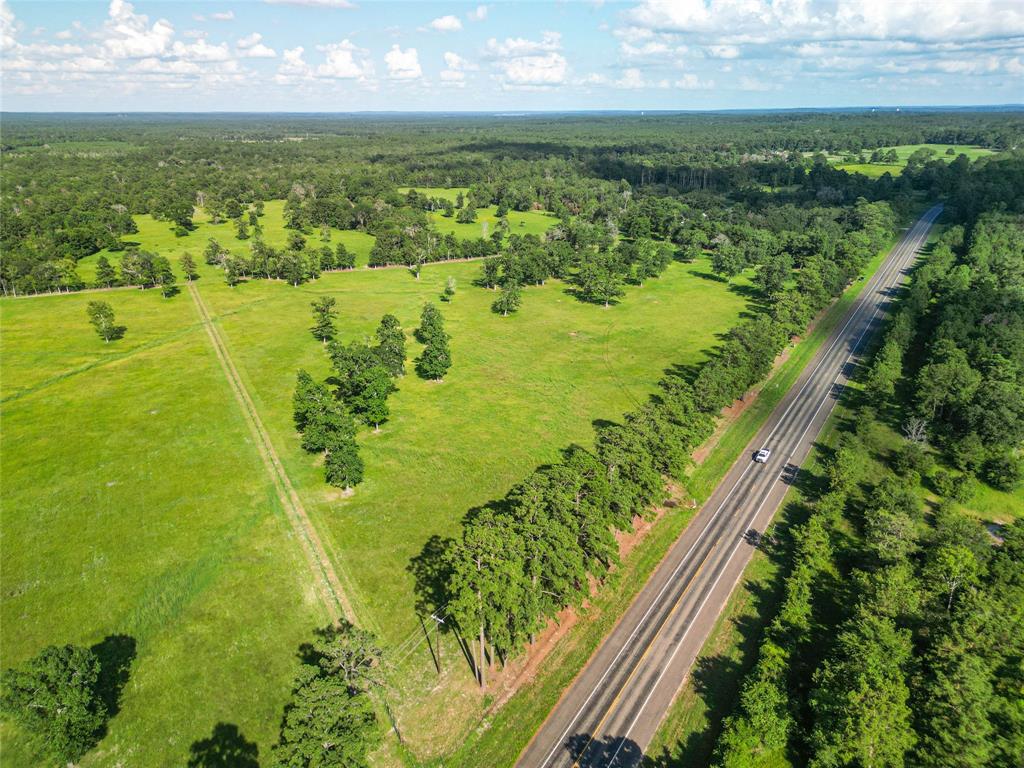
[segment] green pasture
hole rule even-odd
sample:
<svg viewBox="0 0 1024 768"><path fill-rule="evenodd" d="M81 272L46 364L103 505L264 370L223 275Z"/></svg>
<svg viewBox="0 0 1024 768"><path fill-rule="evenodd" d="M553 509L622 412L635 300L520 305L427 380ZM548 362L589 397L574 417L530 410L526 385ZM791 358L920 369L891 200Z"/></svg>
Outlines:
<svg viewBox="0 0 1024 768"><path fill-rule="evenodd" d="M899 160L897 164L881 163L846 163L842 162L843 155L829 155L829 160L834 163L837 169L845 170L851 173L860 173L871 178L877 178L887 173L896 176L901 174L910 156L916 151L922 148L932 148L936 153L931 159L941 159L947 162L951 162L963 153L972 161L984 156L994 154L993 150L972 145L942 144L915 144L881 148L885 151L889 149L895 149ZM864 157L870 157L872 150L863 151ZM953 154L946 154L949 149L953 149Z"/></svg>
<svg viewBox="0 0 1024 768"><path fill-rule="evenodd" d="M201 212L194 220L196 228L184 237L176 237L171 223L154 219L150 214L134 216L139 232L122 237L123 242L135 244L141 249L168 256L176 273L181 276L178 260L183 253L190 252L198 265L203 266L202 254L210 238L214 238L224 247L237 254L247 255L250 251L252 239L244 240L237 239L234 222L229 220L213 225ZM332 229L329 242L323 243L319 228L304 235L309 245L317 248L325 244L333 248L341 241L355 255L357 265L365 265L375 240L373 236L361 231ZM290 230L284 229L284 200L272 200L265 203L264 214L260 219L263 240L274 248L285 248ZM95 280L96 262L100 255L105 255L114 266L120 261L121 253L104 251L78 261L78 273L88 284Z"/></svg>
<svg viewBox="0 0 1024 768"><path fill-rule="evenodd" d="M319 281L296 288L257 280L232 289L214 282L200 286L213 312L218 315L233 356L307 509L324 533L337 562L353 585L353 598L361 619L390 642L399 642L416 628L412 577L405 568L432 535L454 536L469 509L498 498L538 464L558 459L559 450L574 442L590 445L593 419L616 419L646 397L669 363L697 363L745 307L744 297L709 276L706 264L672 266L662 278L629 290L621 303L608 309L579 302L557 281L525 290L522 311L506 318L489 311L496 293L472 285L480 266L472 263L430 265L417 281L404 268L325 274ZM303 367L323 378L331 372L324 348L309 334L311 300L326 294L337 299L341 341L369 338L384 313L395 313L409 334L409 370L390 399L391 417L378 434L366 429L358 435L367 469L365 482L347 499L322 482L322 470L301 449L291 421L291 397L296 369ZM454 365L443 383L421 380L413 373L413 360L421 348L411 337L424 301L436 301L449 275L459 284L453 303L440 304L451 340ZM687 311L699 303L700 315Z"/></svg>
<svg viewBox="0 0 1024 768"><path fill-rule="evenodd" d="M217 722L232 723L265 754L273 741L294 668L294 651L326 617L316 601L305 566L205 333L186 294L167 300L154 290L103 293L128 329L124 338L105 345L86 322L85 305L98 295L77 294L2 301L2 467L0 481L3 523L2 666L17 664L51 643L105 644L103 648L135 648L129 678L108 736L83 761L82 766L184 766L192 742L209 737ZM4 765L33 767L41 763L21 734L4 729Z"/></svg>
<svg viewBox="0 0 1024 768"><path fill-rule="evenodd" d="M496 205L477 209L477 219L474 223L462 224L457 222L454 215L448 218L439 212L427 212L431 222L441 234L451 233L462 239L488 237L494 232L498 222ZM543 211L529 211L523 212L510 210L506 217L510 226L509 233L522 235L531 234L543 236L546 231L557 224L559 220L553 214ZM458 194L468 192L468 188L445 188L415 187L417 191L427 196L445 198L454 202ZM397 190L404 194L413 188L404 187Z"/></svg>
<svg viewBox="0 0 1024 768"><path fill-rule="evenodd" d="M182 765L193 742L209 735L216 722L234 723L266 756L274 739L299 644L326 620L311 588L311 579L187 292L165 300L156 290L127 289L2 301L2 488L4 567L2 665L16 664L50 643L98 643L110 636L128 635L137 647L130 678L109 734L83 765ZM594 419L616 419L646 397L668 364L698 362L747 306L742 278L732 287L711 277L707 263L673 264L662 278L629 289L620 304L607 308L581 303L558 281L526 289L520 314L504 318L489 311L496 293L473 285L478 263L429 264L418 280L402 268L329 273L299 288L277 281L250 281L230 289L217 269L200 264L199 286L278 452L350 592L360 621L393 648L417 631L413 577L406 568L432 536L456 536L469 509L502 496L510 486L573 442L591 445ZM325 378L330 371L325 349L310 335L310 301L325 294L338 299L340 339L367 338L387 311L397 315L409 334L409 371L390 400L392 416L379 432L359 431L367 479L349 499L324 483L318 461L301 451L291 420L291 395L299 366ZM424 301L436 301L449 275L459 284L453 303L442 305L455 363L443 383L423 381L412 370L420 347L411 337ZM106 345L86 322L85 304L100 297L111 304L127 333ZM141 246L175 257L181 243L164 223L139 217ZM5 764L31 766L37 758L19 735L5 729ZM192 242L200 244L219 230L201 222ZM480 704L462 704L461 723Z"/></svg>

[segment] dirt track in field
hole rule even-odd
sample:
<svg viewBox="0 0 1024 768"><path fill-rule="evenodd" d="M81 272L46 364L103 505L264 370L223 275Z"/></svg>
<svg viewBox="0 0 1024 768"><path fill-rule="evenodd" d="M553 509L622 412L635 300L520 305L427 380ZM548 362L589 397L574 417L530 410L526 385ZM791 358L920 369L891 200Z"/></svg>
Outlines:
<svg viewBox="0 0 1024 768"><path fill-rule="evenodd" d="M319 597L334 623L342 616L353 624L356 618L350 602L316 529L305 510L285 470L248 392L197 288L190 282L188 289L228 382L254 437L259 454L273 483L282 507L305 556Z"/></svg>

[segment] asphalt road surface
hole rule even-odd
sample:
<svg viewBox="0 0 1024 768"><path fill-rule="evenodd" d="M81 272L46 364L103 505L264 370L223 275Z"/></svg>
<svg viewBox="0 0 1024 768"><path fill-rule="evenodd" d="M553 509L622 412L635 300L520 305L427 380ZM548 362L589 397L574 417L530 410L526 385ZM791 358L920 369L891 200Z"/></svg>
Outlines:
<svg viewBox="0 0 1024 768"><path fill-rule="evenodd" d="M628 768L639 764L642 756L751 557L760 532L765 530L828 416L869 337L879 328L891 293L899 286L943 207L938 204L921 217L894 248L750 444L674 545L622 618L582 670L518 760L521 768L552 768L564 766ZM763 446L772 451L767 463L755 463L752 456Z"/></svg>

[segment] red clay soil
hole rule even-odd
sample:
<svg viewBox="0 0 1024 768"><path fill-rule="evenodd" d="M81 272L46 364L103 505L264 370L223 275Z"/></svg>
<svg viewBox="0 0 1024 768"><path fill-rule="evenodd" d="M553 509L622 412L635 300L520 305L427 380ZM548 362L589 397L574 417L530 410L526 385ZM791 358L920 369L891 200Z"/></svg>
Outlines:
<svg viewBox="0 0 1024 768"><path fill-rule="evenodd" d="M559 612L544 628L527 647L521 656L500 670L491 670L492 689L495 693L495 700L488 709L487 715L497 711L524 685L533 680L540 665L547 656L579 621L580 612L572 605ZM620 560L624 560L633 549L644 540L656 522L670 509L680 506L683 489L673 481L666 486L668 498L647 516L634 517L631 531L614 533L618 544ZM592 597L600 587L600 583L591 578L589 592ZM586 612L590 606L589 600L584 600L581 607Z"/></svg>

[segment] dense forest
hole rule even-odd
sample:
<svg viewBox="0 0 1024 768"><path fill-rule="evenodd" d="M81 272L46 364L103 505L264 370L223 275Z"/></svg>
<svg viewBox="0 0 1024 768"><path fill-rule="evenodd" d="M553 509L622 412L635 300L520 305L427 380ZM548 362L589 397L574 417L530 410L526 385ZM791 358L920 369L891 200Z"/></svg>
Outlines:
<svg viewBox="0 0 1024 768"><path fill-rule="evenodd" d="M959 205L984 204L958 177L977 171L964 160L948 164L942 159L912 165L904 175L871 180L832 169L818 152L857 152L897 144L957 142L1010 151L1020 146L1024 130L1019 114L942 112L925 114L817 113L622 116L418 117L392 119L298 116L248 120L236 117L74 116L58 120L32 115L5 115L0 190L0 286L5 294L85 288L74 268L78 260L100 250L121 251L136 227L131 216L146 213L166 222L190 249L206 247L189 241L197 208L214 221L233 219L254 245L251 263L231 265L234 272L303 280L339 265L336 255L309 252L300 241L283 253L260 248L257 212L265 200L286 200L287 223L299 233L324 226L365 231L379 238L373 264L413 263L443 258L485 256L497 252L495 242L453 243L432 230L423 212L444 202L397 192L399 185L469 186L469 195L457 214L472 218L472 209L492 204L506 210L543 209L562 219L561 236L573 239L573 225L597 240L650 232L686 244L693 217L723 213L734 223L771 205L849 204L859 197L904 205L912 190L965 191Z"/></svg>
<svg viewBox="0 0 1024 768"><path fill-rule="evenodd" d="M847 413L817 475L804 478L806 505L798 505L781 606L762 639L755 665L745 678L737 710L727 720L717 746L715 765L738 767L788 764L818 766L1019 766L1024 758L1024 532L1021 522L990 527L964 513L981 481L1012 492L1024 481L1020 450L1024 429L1024 218L1018 212L1024 189L1019 184L962 205L904 292L870 363L860 370L860 388L847 393ZM978 188L970 176L949 190L953 200L965 200Z"/></svg>

